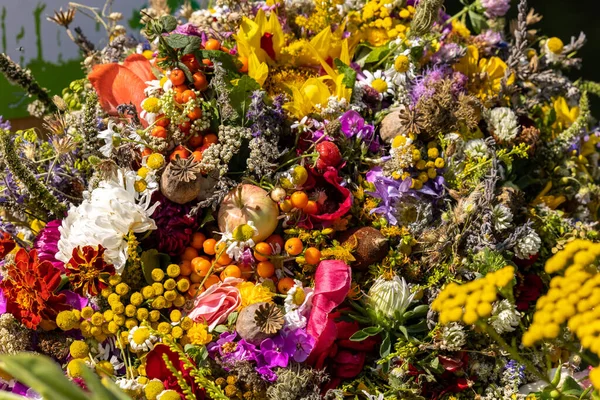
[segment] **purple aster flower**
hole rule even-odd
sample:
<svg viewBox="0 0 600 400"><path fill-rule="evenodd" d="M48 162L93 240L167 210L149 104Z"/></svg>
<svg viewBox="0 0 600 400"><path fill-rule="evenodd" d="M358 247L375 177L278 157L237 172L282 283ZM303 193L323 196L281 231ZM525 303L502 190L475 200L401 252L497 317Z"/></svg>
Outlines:
<svg viewBox="0 0 600 400"><path fill-rule="evenodd" d="M365 122L358 112L351 110L343 114L340 118L342 133L349 139L354 138L369 145L369 150L376 153L379 149L380 145L378 138L374 136L374 126L369 124L365 124Z"/></svg>
<svg viewBox="0 0 600 400"><path fill-rule="evenodd" d="M44 261L48 261L61 271L64 271L64 263L56 259L55 255L58 253L58 242L60 239L59 227L61 226L61 220L54 220L47 223L45 227L40 232L34 242L34 246L38 251L39 258Z"/></svg>
<svg viewBox="0 0 600 400"><path fill-rule="evenodd" d="M481 4L485 11L485 15L489 18L498 18L503 16L507 13L510 8L510 0L481 0Z"/></svg>
<svg viewBox="0 0 600 400"><path fill-rule="evenodd" d="M367 192L368 195L381 200L380 205L369 212L383 215L391 225L395 225L399 222L396 217L396 207L399 200L406 195L410 195L410 188L412 184L412 179L410 178L400 181L380 175L371 174L371 179L376 179L372 182L375 186L375 192Z"/></svg>
<svg viewBox="0 0 600 400"><path fill-rule="evenodd" d="M271 368L267 366L264 366L256 368L256 372L260 374L262 379L267 381L270 382L275 382L277 379L277 375L273 372Z"/></svg>
<svg viewBox="0 0 600 400"><path fill-rule="evenodd" d="M432 62L435 64L443 64L450 63L457 59L461 58L466 52L466 49L455 43L444 43L440 48L432 57Z"/></svg>
<svg viewBox="0 0 600 400"><path fill-rule="evenodd" d="M315 342L315 338L308 334L306 332L304 329L296 329L296 330L285 332L285 340L287 344L286 348L287 347L293 348L293 353L292 357L295 361L300 363L305 361L308 357L314 346Z"/></svg>
<svg viewBox="0 0 600 400"><path fill-rule="evenodd" d="M6 120L3 119L3 116L0 115L0 129L9 131L11 129L11 125L10 121Z"/></svg>

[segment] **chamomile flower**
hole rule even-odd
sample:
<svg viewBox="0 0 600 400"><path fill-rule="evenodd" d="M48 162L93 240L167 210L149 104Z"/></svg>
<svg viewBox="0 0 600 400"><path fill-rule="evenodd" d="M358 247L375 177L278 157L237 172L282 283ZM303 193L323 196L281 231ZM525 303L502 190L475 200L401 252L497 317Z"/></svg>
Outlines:
<svg viewBox="0 0 600 400"><path fill-rule="evenodd" d="M398 54L394 60L393 65L389 69L385 71L385 75L390 77L391 80L395 86L403 86L416 77L416 68L410 57L410 49L406 49L406 50Z"/></svg>
<svg viewBox="0 0 600 400"><path fill-rule="evenodd" d="M239 225L231 232L224 232L219 243L226 243L227 247L226 251L227 255L237 261L241 260L243 253L245 249L254 247L255 244L252 237L259 232L252 220L247 222L249 223Z"/></svg>
<svg viewBox="0 0 600 400"><path fill-rule="evenodd" d="M285 326L294 329L304 328L307 323L307 318L312 306L313 289L304 287L299 280L295 280L295 284L288 292L284 301L284 305L285 313L284 318L285 322Z"/></svg>
<svg viewBox="0 0 600 400"><path fill-rule="evenodd" d="M365 70L363 73L365 77L359 81L361 85L366 86L370 86L374 89L384 97L388 95L394 95L395 91L395 85L390 77L383 70L378 70L373 73L369 71Z"/></svg>
<svg viewBox="0 0 600 400"><path fill-rule="evenodd" d="M158 341L158 337L152 335L149 328L144 326L136 326L131 329L128 336L129 344L132 350L138 352L138 351L147 352L154 348L154 344Z"/></svg>
<svg viewBox="0 0 600 400"><path fill-rule="evenodd" d="M155 96L165 92L170 89L171 89L173 85L171 81L166 77L164 77L160 80L153 80L145 82L147 86L144 90L145 96Z"/></svg>
<svg viewBox="0 0 600 400"><path fill-rule="evenodd" d="M115 129L116 124L112 121L109 121L107 129L99 132L97 136L100 139L104 140L105 144L99 149L102 154L106 157L110 157L114 148L115 140L119 140L121 138L119 134Z"/></svg>

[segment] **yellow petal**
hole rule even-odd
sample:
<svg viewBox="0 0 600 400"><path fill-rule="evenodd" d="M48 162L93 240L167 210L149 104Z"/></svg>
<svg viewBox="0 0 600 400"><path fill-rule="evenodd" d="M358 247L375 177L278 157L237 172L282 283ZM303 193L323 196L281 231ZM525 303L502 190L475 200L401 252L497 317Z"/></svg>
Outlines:
<svg viewBox="0 0 600 400"><path fill-rule="evenodd" d="M248 75L259 83L261 87L262 87L268 75L268 67L266 63L260 61L255 53L253 52L248 59Z"/></svg>

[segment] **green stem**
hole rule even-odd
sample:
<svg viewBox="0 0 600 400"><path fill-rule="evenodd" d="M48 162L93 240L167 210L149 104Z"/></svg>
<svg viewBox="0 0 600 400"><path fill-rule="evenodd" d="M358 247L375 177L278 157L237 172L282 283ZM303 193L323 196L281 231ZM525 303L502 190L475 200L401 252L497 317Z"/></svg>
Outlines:
<svg viewBox="0 0 600 400"><path fill-rule="evenodd" d="M456 19L460 18L465 14L470 11L471 7L471 4L470 6L466 6L460 11L456 14L449 18L446 22L446 24L450 23Z"/></svg>
<svg viewBox="0 0 600 400"><path fill-rule="evenodd" d="M513 359L526 367L530 372L534 374L543 381L551 384L547 376L543 374L528 360L522 357L515 348L509 345L490 325L485 322L480 320L476 325L483 330L507 352L508 352Z"/></svg>

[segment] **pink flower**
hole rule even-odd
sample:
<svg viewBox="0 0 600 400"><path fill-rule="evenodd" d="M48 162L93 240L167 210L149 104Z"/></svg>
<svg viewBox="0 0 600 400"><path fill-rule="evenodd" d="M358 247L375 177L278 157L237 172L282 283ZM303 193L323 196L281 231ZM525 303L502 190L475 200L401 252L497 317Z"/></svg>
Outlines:
<svg viewBox="0 0 600 400"><path fill-rule="evenodd" d="M195 299L194 304L194 309L190 312L189 317L196 322L206 323L208 326L210 332L218 325L226 321L229 315L241 305L241 295L236 286L243 281L237 278L227 278L221 283L213 285Z"/></svg>

